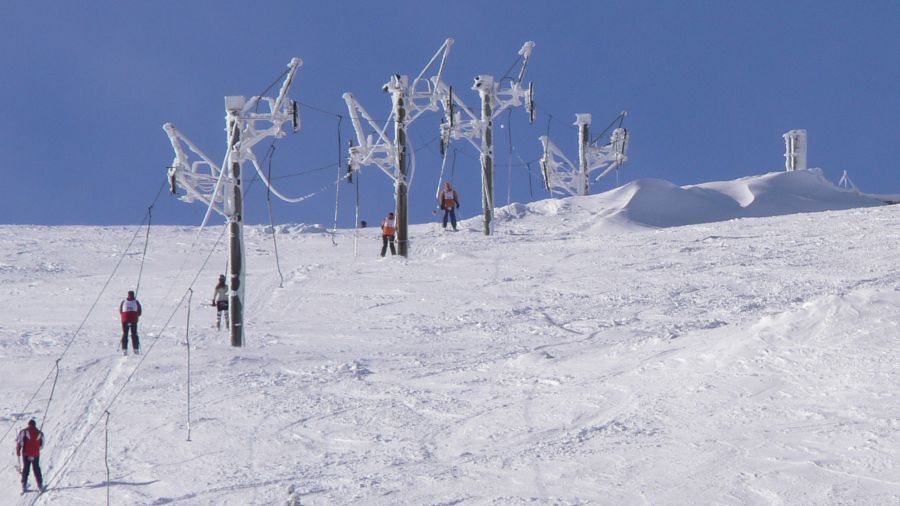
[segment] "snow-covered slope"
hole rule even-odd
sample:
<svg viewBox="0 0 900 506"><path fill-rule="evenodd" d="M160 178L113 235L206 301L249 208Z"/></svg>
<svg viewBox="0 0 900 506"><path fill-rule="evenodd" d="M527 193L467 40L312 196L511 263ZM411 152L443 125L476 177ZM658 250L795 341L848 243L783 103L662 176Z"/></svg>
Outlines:
<svg viewBox="0 0 900 506"><path fill-rule="evenodd" d="M340 231L334 239L303 226L276 227L282 284L271 238L262 228L248 228L247 345L244 349L230 348L227 333L216 331L208 298L225 261L219 230L153 226L141 272L144 230L136 228L0 226L0 430L8 449L27 416L43 420L48 442L42 461L51 491L18 497L11 452L0 463L9 485L0 489L1 504L102 504L147 504L895 504L900 502L900 378L897 324L900 320L899 210L823 190L815 173L766 176L680 189L659 181L641 181L598 196L511 206L499 212L495 236L483 237L478 220L468 220L460 233L443 233L436 224L415 225L410 259L378 259L376 230ZM118 355L118 300L137 284L139 272L144 356ZM845 210L677 226L671 225L832 208ZM182 297L199 272L190 304ZM186 336L190 337L190 414Z"/></svg>

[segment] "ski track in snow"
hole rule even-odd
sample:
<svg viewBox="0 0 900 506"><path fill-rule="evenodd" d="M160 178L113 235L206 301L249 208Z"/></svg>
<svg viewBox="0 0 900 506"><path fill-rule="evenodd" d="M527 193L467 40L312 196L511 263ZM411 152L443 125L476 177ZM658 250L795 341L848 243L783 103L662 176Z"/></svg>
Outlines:
<svg viewBox="0 0 900 506"><path fill-rule="evenodd" d="M900 504L897 323L900 319L900 271L896 266L898 214L894 206L749 219L662 229L597 230L598 211L578 200L564 204L541 203L556 214L531 216L516 207L517 219L498 219L495 235L484 237L477 219L463 221L459 233L443 233L434 224L414 225L411 258L375 258L380 245L374 230L359 231L359 258L353 256L354 231L339 231L336 248L328 235L277 229L284 287L277 273L270 239L261 227L248 227L247 348L231 349L226 331L216 331L209 297L221 264L206 269L191 303L191 442L187 441L185 308L162 328L219 232L205 231L180 277L175 277L196 233L195 229L154 226L139 296L146 311L140 325L144 352L158 335L156 346L110 410L109 457L111 502L134 504ZM44 414L49 384L26 413L18 413L71 336L133 232L133 227L0 227L5 247L0 254L0 357L5 361L1 422ZM140 268L140 256L128 253L119 274L60 365L60 379L43 428L49 438L42 462L51 490L41 496L12 497L11 486L0 490L0 503L96 504L105 502L104 409L137 365L138 357L116 355L120 329L115 308Z"/></svg>

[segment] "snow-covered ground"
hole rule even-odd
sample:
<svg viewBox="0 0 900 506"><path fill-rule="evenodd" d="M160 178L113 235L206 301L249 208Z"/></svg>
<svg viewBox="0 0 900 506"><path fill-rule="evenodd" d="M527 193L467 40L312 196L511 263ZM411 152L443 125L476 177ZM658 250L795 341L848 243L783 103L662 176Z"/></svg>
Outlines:
<svg viewBox="0 0 900 506"><path fill-rule="evenodd" d="M215 330L209 300L216 277L226 267L223 242L208 256L223 230L153 226L141 278L143 356L120 356L117 303L139 280L145 230L137 227L52 227L0 226L0 442L9 451L0 463L0 504L81 504L116 504L900 504L900 267L900 209L839 190L815 172L782 173L682 188L661 181L641 180L601 195L512 206L498 211L494 236L485 237L478 218L465 221L459 233L444 233L433 223L413 225L410 259L377 259L380 242L374 229L339 231L335 238L294 224L276 227L282 285L271 236L263 228L247 227L247 347L231 348L227 332ZM42 460L49 492L19 496L12 451L15 434L32 415L42 422L48 441ZM178 304L199 272L190 304ZM188 334L190 338L190 415L188 411Z"/></svg>

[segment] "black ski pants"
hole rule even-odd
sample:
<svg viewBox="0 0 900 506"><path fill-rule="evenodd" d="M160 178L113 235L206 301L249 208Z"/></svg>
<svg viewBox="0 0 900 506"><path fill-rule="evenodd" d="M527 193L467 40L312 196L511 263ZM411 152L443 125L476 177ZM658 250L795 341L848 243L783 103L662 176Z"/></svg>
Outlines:
<svg viewBox="0 0 900 506"><path fill-rule="evenodd" d="M390 250L392 255L396 255L395 243L393 235L388 235L384 234L382 235L383 241L383 246L381 250L380 256L384 257L386 253L388 246L390 246Z"/></svg>
<svg viewBox="0 0 900 506"><path fill-rule="evenodd" d="M442 227L445 228L447 227L448 217L449 216L453 229L456 230L457 228L457 223L455 209L454 207L449 207L451 208L444 209L444 213L442 221Z"/></svg>
<svg viewBox="0 0 900 506"><path fill-rule="evenodd" d="M229 302L226 300L216 301L217 315L217 328L221 329L221 321L223 314L225 318L226 326L230 325L229 324Z"/></svg>
<svg viewBox="0 0 900 506"><path fill-rule="evenodd" d="M140 344L137 329L137 322L122 322L122 327L123 331L121 341L121 348L123 351L127 351L128 345L128 333L130 327L133 350L136 351L140 349Z"/></svg>
<svg viewBox="0 0 900 506"><path fill-rule="evenodd" d="M38 457L27 457L23 456L23 464L21 476L21 482L23 487L27 484L31 468L33 469L38 488L42 488L43 483L43 479Z"/></svg>

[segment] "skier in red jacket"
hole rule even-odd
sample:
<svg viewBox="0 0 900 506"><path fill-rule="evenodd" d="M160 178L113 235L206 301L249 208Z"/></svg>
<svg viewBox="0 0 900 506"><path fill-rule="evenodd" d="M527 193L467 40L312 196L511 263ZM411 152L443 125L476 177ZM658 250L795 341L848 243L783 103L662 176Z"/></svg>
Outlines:
<svg viewBox="0 0 900 506"><path fill-rule="evenodd" d="M21 481L23 494L27 491L30 471L33 468L38 488L42 491L44 490L42 473L39 465L40 451L43 446L44 439L43 434L36 426L36 420L30 419L26 428L19 432L16 445L16 455L22 457L22 462Z"/></svg>
<svg viewBox="0 0 900 506"><path fill-rule="evenodd" d="M120 303L119 309L123 331L121 341L121 348L126 356L127 355L128 343L128 332L130 327L131 333L133 350L135 354L140 354L140 344L137 329L138 320L142 313L142 309L140 303L135 297L134 291L128 291L127 298Z"/></svg>

